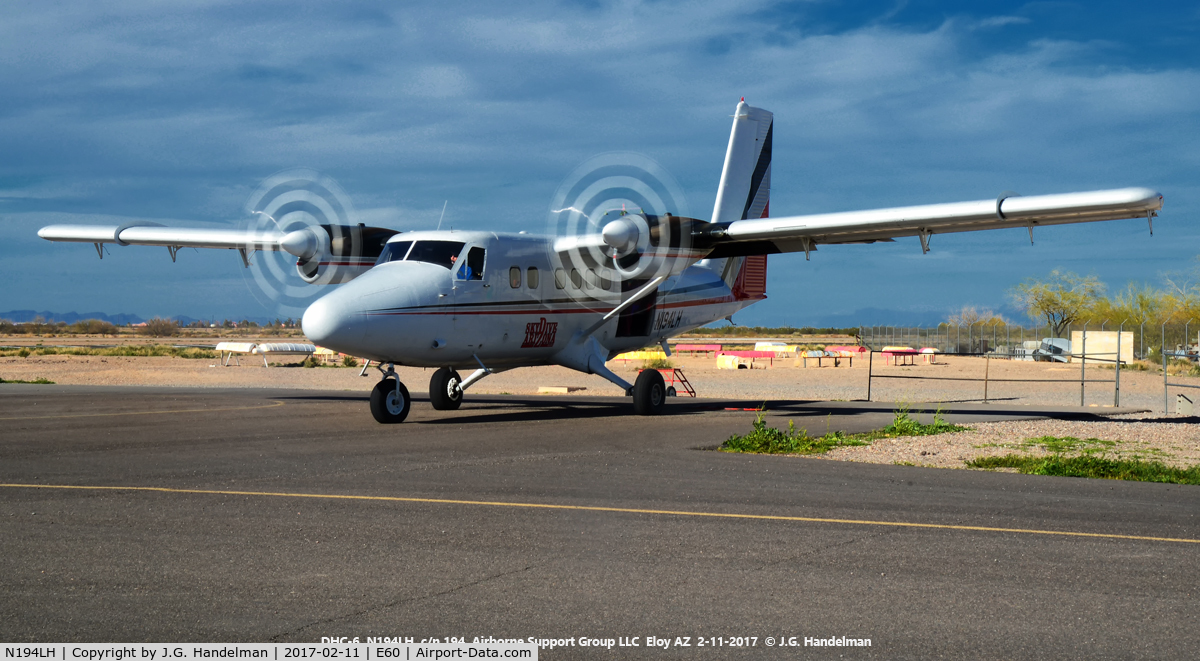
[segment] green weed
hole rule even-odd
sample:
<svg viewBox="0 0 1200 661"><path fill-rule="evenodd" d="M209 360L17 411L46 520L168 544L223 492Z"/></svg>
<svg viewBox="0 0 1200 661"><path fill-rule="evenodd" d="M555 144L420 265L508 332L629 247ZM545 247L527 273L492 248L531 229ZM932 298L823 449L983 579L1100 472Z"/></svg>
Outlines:
<svg viewBox="0 0 1200 661"><path fill-rule="evenodd" d="M789 421L787 431L767 426L764 418L765 414L761 413L756 417L751 433L743 435L734 434L721 445L719 450L727 452L778 454L821 454L840 446L866 445L867 443L839 432L831 432L819 437L810 436L805 429L796 430L794 421Z"/></svg>
<svg viewBox="0 0 1200 661"><path fill-rule="evenodd" d="M901 405L894 413L893 422L887 427L867 434L875 435L872 439L879 438L911 436L925 436L963 431L967 431L971 428L950 424L944 420L942 408L940 408L935 412L931 423L923 424L909 415L909 409L908 405Z"/></svg>
<svg viewBox="0 0 1200 661"><path fill-rule="evenodd" d="M796 430L794 421L789 421L787 431L768 427L761 412L754 422L752 431L744 435L733 435L717 449L727 452L778 454L822 454L836 447L869 445L873 440L905 436L924 436L952 432L965 431L970 428L949 424L943 419L940 409L934 416L933 423L923 424L909 416L907 406L895 411L893 422L886 428L858 434L848 434L838 431L830 431L819 437L810 436L805 429Z"/></svg>
<svg viewBox="0 0 1200 661"><path fill-rule="evenodd" d="M1129 460L1114 460L1089 455L1079 456L1054 455L1049 457L1038 457L1014 455L977 458L967 462L968 467L989 469L998 468L1015 468L1023 474L1110 479L1200 485L1200 465L1184 469L1167 466L1159 462L1135 459Z"/></svg>
<svg viewBox="0 0 1200 661"><path fill-rule="evenodd" d="M163 345L131 345L116 347L52 347L40 346L29 348L0 350L0 356L14 356L27 357L31 355L114 356L121 357L177 357L193 359L210 359L218 357L218 353L213 350L189 347L178 347Z"/></svg>
<svg viewBox="0 0 1200 661"><path fill-rule="evenodd" d="M0 377L0 383L30 384L53 384L56 382L40 377L33 380L19 380L11 379L7 380Z"/></svg>

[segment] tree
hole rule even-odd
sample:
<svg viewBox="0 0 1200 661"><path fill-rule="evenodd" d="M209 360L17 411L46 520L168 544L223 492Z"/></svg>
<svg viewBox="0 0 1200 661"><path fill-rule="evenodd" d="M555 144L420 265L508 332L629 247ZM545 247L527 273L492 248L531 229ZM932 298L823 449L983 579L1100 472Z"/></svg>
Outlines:
<svg viewBox="0 0 1200 661"><path fill-rule="evenodd" d="M164 337L177 335L179 332L179 324L175 321L156 317L146 322L146 325L139 328L140 334L156 337Z"/></svg>
<svg viewBox="0 0 1200 661"><path fill-rule="evenodd" d="M1094 276L1081 277L1076 274L1055 269L1045 279L1029 278L1009 291L1016 305L1034 319L1043 320L1050 325L1055 336L1061 336L1068 326L1087 318L1105 291L1105 285Z"/></svg>
<svg viewBox="0 0 1200 661"><path fill-rule="evenodd" d="M1004 326L1009 323L1002 316L989 309L979 310L973 306L965 306L958 312L947 317L947 323L952 326L967 327L981 324L991 326L991 325Z"/></svg>

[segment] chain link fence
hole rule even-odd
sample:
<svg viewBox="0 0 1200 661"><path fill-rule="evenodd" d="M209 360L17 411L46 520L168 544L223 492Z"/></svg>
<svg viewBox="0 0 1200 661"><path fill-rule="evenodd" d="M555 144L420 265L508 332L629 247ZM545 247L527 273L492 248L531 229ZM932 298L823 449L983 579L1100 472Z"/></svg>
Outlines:
<svg viewBox="0 0 1200 661"><path fill-rule="evenodd" d="M1085 335L1092 342L1104 332L1122 332L1122 348L1129 346L1126 337L1132 336L1132 356L1122 355L1122 361L1137 360L1160 362L1162 358L1161 350L1165 345L1167 358L1196 361L1200 342L1200 320L1178 324L1139 324L1102 322L1068 326L1058 335L1050 325L1026 326L1011 324L980 324L961 326L942 324L935 327L869 326L859 327L859 339L862 345L876 352L888 347L930 348L944 354L989 356L1024 360L1049 359L1048 353L1072 353L1069 343Z"/></svg>

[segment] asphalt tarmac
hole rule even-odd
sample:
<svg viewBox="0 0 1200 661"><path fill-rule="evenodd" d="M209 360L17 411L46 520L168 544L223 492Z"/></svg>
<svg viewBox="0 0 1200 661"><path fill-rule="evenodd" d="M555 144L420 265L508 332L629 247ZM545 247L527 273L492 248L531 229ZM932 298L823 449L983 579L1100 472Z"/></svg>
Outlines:
<svg viewBox="0 0 1200 661"><path fill-rule="evenodd" d="M539 658L1194 658L1200 638L1200 487L849 463L807 458L736 455L710 451L732 433L747 431L756 413L742 410L760 402L675 401L665 417L636 418L627 400L589 397L473 397L457 412L435 412L418 393L408 423L378 426L368 413L366 393L214 389L196 390L0 385L0 641L287 642L346 636L574 639ZM889 404L776 402L769 405L773 425L812 420L851 432L884 426L893 416ZM1046 414L1087 417L1088 412L965 404L946 416L956 422ZM804 638L870 639L871 647L804 648ZM639 643L610 650L579 646L586 637ZM670 640L666 650L646 647L648 637Z"/></svg>

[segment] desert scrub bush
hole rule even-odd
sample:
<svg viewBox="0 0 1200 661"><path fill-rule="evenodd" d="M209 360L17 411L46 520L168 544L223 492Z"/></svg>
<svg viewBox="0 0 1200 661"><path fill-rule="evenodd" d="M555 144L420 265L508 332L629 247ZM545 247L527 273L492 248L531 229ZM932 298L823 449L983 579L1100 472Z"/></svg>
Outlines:
<svg viewBox="0 0 1200 661"><path fill-rule="evenodd" d="M110 335L118 335L119 329L112 323L95 319L87 319L72 324L68 327L70 332L77 334Z"/></svg>
<svg viewBox="0 0 1200 661"><path fill-rule="evenodd" d="M341 365L344 367L357 367L359 364L358 360L352 356L347 355L342 357Z"/></svg>
<svg viewBox="0 0 1200 661"><path fill-rule="evenodd" d="M673 369L676 365L669 359L664 357L662 358L655 358L646 360L643 364L642 369Z"/></svg>
<svg viewBox="0 0 1200 661"><path fill-rule="evenodd" d="M181 329L176 321L156 317L146 322L146 325L138 328L138 333L143 335L155 337L165 337L177 335Z"/></svg>

